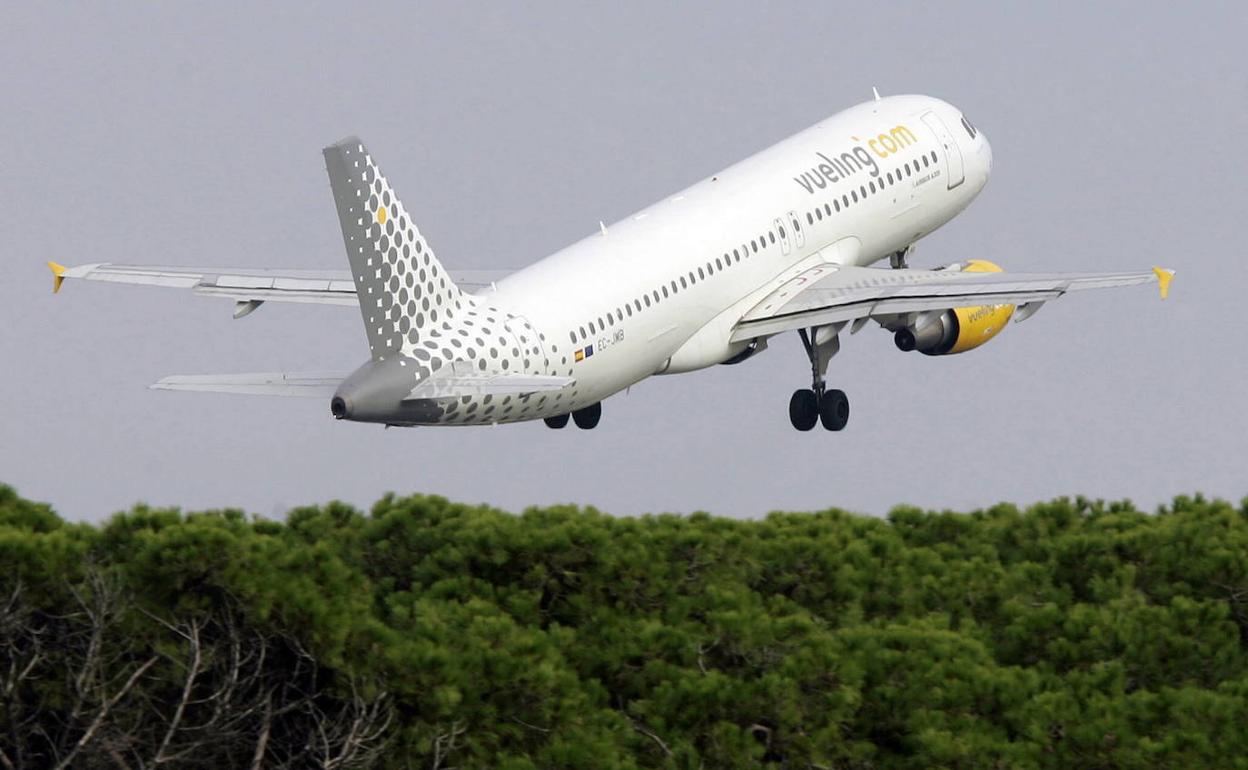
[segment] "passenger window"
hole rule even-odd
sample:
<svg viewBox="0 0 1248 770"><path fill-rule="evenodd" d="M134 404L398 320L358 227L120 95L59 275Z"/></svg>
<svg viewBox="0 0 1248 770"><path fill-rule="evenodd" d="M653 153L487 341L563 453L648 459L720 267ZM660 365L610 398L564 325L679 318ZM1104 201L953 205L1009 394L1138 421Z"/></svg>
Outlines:
<svg viewBox="0 0 1248 770"><path fill-rule="evenodd" d="M758 249L757 242L753 240L750 243L751 249L752 247L753 252L757 253Z"/></svg>
<svg viewBox="0 0 1248 770"><path fill-rule="evenodd" d="M839 201L834 199L833 204L834 208L838 213L840 210L841 206Z"/></svg>
<svg viewBox="0 0 1248 770"><path fill-rule="evenodd" d="M645 295L643 299L644 301L644 305L648 308L651 304L651 300L650 295Z"/></svg>
<svg viewBox="0 0 1248 770"><path fill-rule="evenodd" d="M774 232L769 231L768 234L770 241L771 244L774 244L776 240L776 236ZM783 235L783 230L782 233Z"/></svg>
<svg viewBox="0 0 1248 770"><path fill-rule="evenodd" d="M570 331L569 335L572 343L575 344L577 339L575 331Z"/></svg>
<svg viewBox="0 0 1248 770"><path fill-rule="evenodd" d="M823 217L822 209L816 209L816 213L819 220L822 221Z"/></svg>
<svg viewBox="0 0 1248 770"><path fill-rule="evenodd" d="M740 260L740 256L739 251L735 248L734 247L733 254L735 261L739 262Z"/></svg>
<svg viewBox="0 0 1248 770"><path fill-rule="evenodd" d="M813 225L814 220L810 212L809 211L806 213L806 217L809 225Z"/></svg>
<svg viewBox="0 0 1248 770"><path fill-rule="evenodd" d="M680 280L680 284L681 288L688 288L688 283L685 276L681 276Z"/></svg>
<svg viewBox="0 0 1248 770"><path fill-rule="evenodd" d="M722 270L725 265L721 262L720 258L716 258L715 263L715 268ZM710 271L710 265L708 262L708 271ZM725 257L726 259L726 254Z"/></svg>
<svg viewBox="0 0 1248 770"><path fill-rule="evenodd" d="M851 191L853 203L858 201L858 196L857 191Z"/></svg>
<svg viewBox="0 0 1248 770"><path fill-rule="evenodd" d="M779 236L783 239L785 236L785 231L782 226L778 227ZM774 244L775 239L773 234L772 241Z"/></svg>
<svg viewBox="0 0 1248 770"><path fill-rule="evenodd" d="M924 155L922 159L923 160L923 164L925 168L929 166L930 164L928 157L928 156Z"/></svg>
<svg viewBox="0 0 1248 770"><path fill-rule="evenodd" d="M705 279L707 275L704 271L702 267L698 267L698 277L701 279Z"/></svg>
<svg viewBox="0 0 1248 770"><path fill-rule="evenodd" d="M848 207L849 203L849 199L847 195L843 195L841 200L842 204L844 207Z"/></svg>

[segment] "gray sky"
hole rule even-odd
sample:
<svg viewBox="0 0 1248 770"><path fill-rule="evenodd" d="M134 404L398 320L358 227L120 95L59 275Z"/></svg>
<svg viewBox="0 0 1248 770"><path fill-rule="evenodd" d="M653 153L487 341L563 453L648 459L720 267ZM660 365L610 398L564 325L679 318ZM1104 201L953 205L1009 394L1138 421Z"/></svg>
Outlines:
<svg viewBox="0 0 1248 770"><path fill-rule="evenodd" d="M964 508L1077 493L1154 504L1193 490L1236 499L1248 493L1245 332L1248 76L1240 52L1248 22L1244 4L831 5L827 4L450 4L414 7L295 4L275 12L253 4L211 3L187 12L181 4L7 6L0 34L1 240L0 479L74 519L99 519L136 501L193 508L237 506L265 514L335 498L366 505L386 491L433 493L510 508L569 501L619 513L706 510L735 517L836 506L877 514L898 503ZM979 351L940 359L900 353L875 325L847 340L828 377L849 393L854 414L845 433L796 433L787 422L787 398L809 375L798 340L785 337L748 364L650 380L606 402L599 429L550 431L539 423L489 428L391 430L334 422L325 402L153 392L144 387L167 373L352 369L368 357L361 321L353 308L270 306L234 322L229 303L169 290L73 283L54 299L44 260L345 269L346 261L319 148L351 133L363 137L446 265L456 269L520 267L870 95L873 84L884 93L926 93L958 104L993 142L994 177L968 212L918 246L918 267L975 257L1027 271L1136 269L1164 263L1180 271L1165 304L1150 287L1084 294L1055 302ZM381 449L393 460L383 471L370 461Z"/></svg>

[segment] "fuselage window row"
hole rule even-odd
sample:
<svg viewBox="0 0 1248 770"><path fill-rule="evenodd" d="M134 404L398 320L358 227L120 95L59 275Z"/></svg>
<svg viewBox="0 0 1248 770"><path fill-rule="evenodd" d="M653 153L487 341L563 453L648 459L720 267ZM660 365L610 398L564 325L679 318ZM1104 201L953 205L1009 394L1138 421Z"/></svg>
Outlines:
<svg viewBox="0 0 1248 770"><path fill-rule="evenodd" d="M612 313L608 311L605 324L600 317L596 327L593 319L577 330L569 332L570 340L575 344L579 337L582 342L597 332L624 320L625 316L632 317L634 310L639 314L646 308L657 306L662 299L677 294L681 288L688 289L701 280L706 280L716 269L723 270L728 266L741 261L741 254L749 255L776 243L776 230L768 230L765 234L732 251L731 255L727 252L706 265L679 277L679 286L675 279L659 289L646 294ZM903 170L907 178L920 171L919 162L927 169L939 158L934 150L912 161L908 161L900 168L886 172L885 176L868 184L832 200L805 213L808 224L812 226L835 212L839 212L871 194L884 191L886 185L891 186L901 181ZM782 225L777 230L782 241L788 235ZM800 229L800 224L796 218L792 222L795 235Z"/></svg>

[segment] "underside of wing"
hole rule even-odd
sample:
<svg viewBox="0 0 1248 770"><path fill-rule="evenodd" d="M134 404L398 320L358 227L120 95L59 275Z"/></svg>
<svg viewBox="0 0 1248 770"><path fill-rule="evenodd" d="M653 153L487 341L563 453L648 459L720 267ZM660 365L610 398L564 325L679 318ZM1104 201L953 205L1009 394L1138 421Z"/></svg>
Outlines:
<svg viewBox="0 0 1248 770"><path fill-rule="evenodd" d="M1163 297L1173 272L1158 268L1148 271L1111 273L1047 273L1041 274L939 270L888 269L825 265L806 271L775 290L744 315L733 330L731 341L744 341L788 331L873 318L881 320L911 313L979 305L1014 305L1035 308L1070 291L1133 285L1154 282L1160 283ZM1032 314L1026 311L1018 316L1020 320Z"/></svg>
<svg viewBox="0 0 1248 770"><path fill-rule="evenodd" d="M151 385L151 389L294 397L327 398L333 395L339 384L350 374L346 372L320 372L316 373L260 373L193 375L177 375L166 377Z"/></svg>

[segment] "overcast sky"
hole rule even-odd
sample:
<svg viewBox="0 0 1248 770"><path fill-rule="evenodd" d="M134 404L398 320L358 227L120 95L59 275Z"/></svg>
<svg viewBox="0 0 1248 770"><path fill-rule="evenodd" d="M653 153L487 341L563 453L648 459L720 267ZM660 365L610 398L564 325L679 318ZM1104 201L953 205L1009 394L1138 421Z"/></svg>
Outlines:
<svg viewBox="0 0 1248 770"><path fill-rule="evenodd" d="M1153 505L1196 490L1237 500L1248 492L1248 343L1245 220L1248 215L1248 71L1241 56L1248 20L1244 4L854 4L465 4L371 6L297 3L272 12L263 4L7 5L0 33L0 236L0 404L0 479L73 519L98 520L137 501L194 508L235 506L266 515L335 497L365 506L387 491L433 493L510 508L569 501L620 514L705 510L733 517L838 506L879 515L898 503L961 509L1079 494ZM938 358L900 353L875 325L846 340L828 378L850 394L853 416L843 434L794 432L786 418L789 393L808 384L808 366L794 334L744 365L652 379L606 401L599 429L551 431L539 423L483 428L401 430L335 422L322 401L155 392L145 386L166 374L353 369L369 355L358 312L349 308L270 305L236 322L229 303L165 289L73 283L54 299L45 261L345 269L346 262L320 148L350 133L363 137L448 268L518 268L871 95L872 85L884 93L925 93L956 103L993 142L994 177L969 210L918 246L917 267L985 257L1014 270L1124 270L1164 264L1179 270L1168 302L1143 286L1067 297L970 354Z"/></svg>

